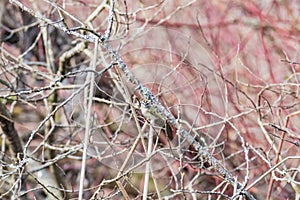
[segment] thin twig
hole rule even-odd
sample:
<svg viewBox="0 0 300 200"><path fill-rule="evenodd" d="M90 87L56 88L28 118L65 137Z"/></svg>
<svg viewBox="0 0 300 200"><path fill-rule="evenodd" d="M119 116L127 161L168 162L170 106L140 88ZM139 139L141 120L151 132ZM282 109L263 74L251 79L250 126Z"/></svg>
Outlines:
<svg viewBox="0 0 300 200"><path fill-rule="evenodd" d="M85 133L83 144L83 150L82 161L80 178L80 182L78 198L80 200L84 199L83 198L83 191L85 176L86 163L87 155L87 151L89 142L89 138L91 130L91 119L93 99L94 94L95 74L90 72L90 76L87 76L87 80L86 82L90 83L89 90L89 95L85 102L87 102L86 110ZM94 46L95 44L94 51L94 56L91 65L92 70L96 70L96 63L98 55L97 56L98 48L98 40L96 40Z"/></svg>

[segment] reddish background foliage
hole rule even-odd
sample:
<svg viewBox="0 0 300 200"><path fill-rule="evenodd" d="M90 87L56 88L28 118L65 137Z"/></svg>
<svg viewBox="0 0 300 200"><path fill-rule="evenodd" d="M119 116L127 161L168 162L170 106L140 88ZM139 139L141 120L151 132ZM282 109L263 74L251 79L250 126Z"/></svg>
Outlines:
<svg viewBox="0 0 300 200"><path fill-rule="evenodd" d="M295 1L259 1L255 0L239 1L202 0L192 1L125 1L116 1L115 21L111 38L111 42L114 48L118 48L122 58L139 80L149 88L174 115L182 120L185 127L189 129L193 127L201 137L205 138L210 150L239 181L243 182L248 178L246 188L258 199L295 199L299 192L299 121L300 108L298 71L300 70L299 51L299 3ZM66 34L50 25L40 24L38 28L17 30L22 26L37 22L34 18L30 21L31 15L25 16L20 9L3 0L5 6L2 17L1 36L1 70L0 79L12 84L16 90L10 90L5 84L0 92L0 99L12 113L12 118L22 140L26 143L30 134L47 116L51 110L45 102L57 106L70 96L75 91L64 88L57 90L56 102L51 102L50 89L44 90L40 93L34 90L49 86L56 77L62 55L83 40ZM87 165L86 181L84 197L89 198L95 193L99 184L116 176L138 132L130 111L123 105L109 104L95 101L93 108L93 129ZM208 198L208 192L212 199L216 199L220 193L231 196L234 188L224 185L218 189L222 182L215 170L195 167L192 163L193 149L189 147L183 164L176 159L167 162L159 153L153 158L158 168L153 172L162 196L174 195L173 199L192 198L192 193L187 184L191 184L197 198ZM39 144L44 141L55 147L57 156L62 153L59 149L65 147L74 148L81 143L84 137L84 94L82 93L56 111L55 120L55 137L50 141L46 140L47 127L39 131L30 143L30 150L37 148L33 157L41 163L50 158L43 154L50 148ZM108 5L90 23L86 20L102 1L57 1L56 3L64 8L63 16L69 28L80 27L82 22L97 32L104 33L107 27ZM80 171L82 151L78 150L70 157L65 157L54 163L59 166L65 180L65 188L70 198L76 198ZM107 73L97 79L99 85L95 89L96 96L107 100L110 94L114 102L122 103L126 101L116 87L113 81L123 79L125 83L127 78L114 68L114 75ZM47 1L21 1L28 7L57 23L61 19L58 10ZM87 52L78 52L66 60L63 73L73 72L88 66L91 58ZM144 175L141 168L131 175L130 180L125 189L131 198L138 198L142 195ZM52 44L54 72L49 69L50 62L47 58L47 46L42 36L37 34L44 25ZM79 73L62 81L63 86L75 86L84 82L86 74ZM112 58L101 48L97 70L103 69ZM103 186L101 196L106 198L117 191L115 183ZM140 143L135 154L137 160L144 159L138 154L144 150ZM262 175L282 160L283 164L271 172L264 176ZM36 188L38 184L33 181L26 185L27 190ZM29 92L15 99L13 94L22 90ZM131 95L136 93L131 84L125 84ZM114 146L113 150L105 151L108 146L107 141L111 141ZM153 198L158 198L153 185L150 193ZM32 51L16 59L32 45ZM92 54L93 44L86 44L88 50ZM14 37L7 38L11 30L15 30ZM37 192L29 192L29 197L38 196ZM146 121L140 116L140 125ZM166 137L161 136L160 141L167 141ZM12 155L5 150L2 155ZM177 148L175 139L170 141ZM197 180L192 181L194 176L199 176ZM247 148L249 159L245 156ZM50 130L54 124L48 124ZM117 193L113 198L120 198ZM183 184L178 188L177 183ZM31 67L26 69L26 64ZM109 95L104 95L103 90ZM178 189L178 194L173 191Z"/></svg>

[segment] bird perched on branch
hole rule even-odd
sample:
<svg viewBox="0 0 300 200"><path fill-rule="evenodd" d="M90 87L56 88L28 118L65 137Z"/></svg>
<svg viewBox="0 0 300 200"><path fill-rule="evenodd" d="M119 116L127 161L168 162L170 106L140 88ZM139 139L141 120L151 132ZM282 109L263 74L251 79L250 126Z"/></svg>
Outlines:
<svg viewBox="0 0 300 200"><path fill-rule="evenodd" d="M154 121L154 126L159 127L164 129L168 138L171 139L173 138L172 132L172 128L169 123L166 122L168 121L163 120L162 117L158 111L158 110L155 105L151 101L144 99L143 98L140 102L140 109L142 113L146 120Z"/></svg>

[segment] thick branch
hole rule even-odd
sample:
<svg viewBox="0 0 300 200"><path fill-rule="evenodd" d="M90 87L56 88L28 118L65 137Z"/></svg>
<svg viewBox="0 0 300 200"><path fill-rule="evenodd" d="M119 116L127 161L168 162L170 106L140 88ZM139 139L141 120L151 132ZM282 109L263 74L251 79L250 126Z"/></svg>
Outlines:
<svg viewBox="0 0 300 200"><path fill-rule="evenodd" d="M4 133L7 137L11 144L10 145L16 157L17 158L22 159L23 157L23 149L22 147L20 138L14 126L14 123L9 112L3 103L0 100L0 125Z"/></svg>
<svg viewBox="0 0 300 200"><path fill-rule="evenodd" d="M243 195L248 199L253 200L255 199L251 194L244 190L243 185L235 180L226 168L203 146L185 129L184 129L171 113L160 103L156 97L148 88L143 85L139 81L130 70L128 66L124 63L123 59L119 56L118 52L113 49L109 42L108 34L104 35L104 34L94 32L91 30L88 32L91 34L84 35L78 32L77 31L83 28L68 29L62 22L53 22L30 9L26 7L18 1L14 0L10 0L10 2L18 6L23 10L28 12L37 18L67 33L93 43L98 39L101 45L101 46L107 50L112 56L120 69L122 70L126 77L128 82L133 83L136 89L141 95L142 100L149 106L148 111L157 118L167 121L178 130L177 132L180 136L186 140L197 150L200 157L209 162L212 167L229 183L234 186L237 186L239 193ZM109 23L114 21L110 18ZM111 14L110 17L113 17Z"/></svg>

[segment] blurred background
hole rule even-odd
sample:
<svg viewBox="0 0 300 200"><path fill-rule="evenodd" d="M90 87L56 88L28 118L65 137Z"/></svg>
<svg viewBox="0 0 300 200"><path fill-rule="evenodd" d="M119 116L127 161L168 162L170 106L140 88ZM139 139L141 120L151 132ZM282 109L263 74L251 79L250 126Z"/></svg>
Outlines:
<svg viewBox="0 0 300 200"><path fill-rule="evenodd" d="M109 41L136 77L155 94L160 101L175 117L199 141L258 199L299 199L300 192L299 183L299 120L300 108L298 72L300 68L299 51L299 20L300 10L298 1L273 0L261 1L253 0L239 1L205 0L185 1L125 1L115 1L112 27ZM12 1L0 0L0 45L0 71L1 135L0 199L20 198L27 199L74 199L78 198L79 178L82 166L83 144L86 125L88 90L85 86L90 79L90 68L94 54L94 44L62 30L73 30L82 35L94 35L106 33L111 5L110 1L91 0L87 1L68 0L48 1ZM225 183L216 170L198 157L195 149L186 143L180 143L175 129L163 123L157 126L148 122L140 112L136 88L128 82L123 72L115 66L103 73L97 73L114 62L111 53L100 44L97 55L94 94L91 116L83 195L84 199L140 199L143 195L146 163L150 163L151 169L147 199L228 199L235 194L235 188ZM152 157L148 159L145 145L150 139L150 130L154 130ZM18 165L18 153L23 154L24 147L27 161L25 169ZM19 139L23 148L16 148ZM124 176L120 177L120 169L124 170ZM117 179L124 188L116 184Z"/></svg>

